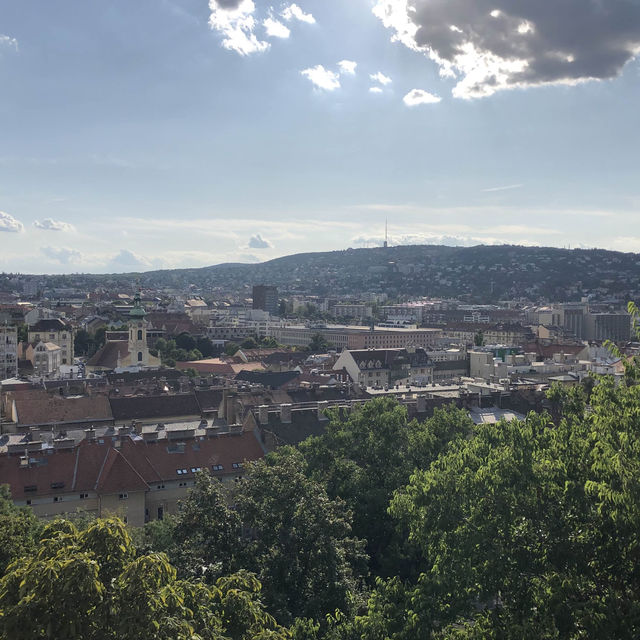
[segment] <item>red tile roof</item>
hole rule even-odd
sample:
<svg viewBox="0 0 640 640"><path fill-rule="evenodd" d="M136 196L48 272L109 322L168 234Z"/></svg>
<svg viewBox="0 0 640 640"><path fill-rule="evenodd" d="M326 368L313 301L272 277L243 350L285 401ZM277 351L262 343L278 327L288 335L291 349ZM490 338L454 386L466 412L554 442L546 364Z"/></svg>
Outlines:
<svg viewBox="0 0 640 640"><path fill-rule="evenodd" d="M194 469L206 469L217 475L242 473L234 464L260 459L265 455L254 431L245 431L237 434L222 434L216 437L200 437L177 441L163 439L153 443L127 437L122 439L118 448L114 446L115 438L105 437L103 443L84 440L73 449L29 452L30 462L28 467L20 467L20 455L0 455L0 484L9 484L14 499L23 500L37 496L60 495L73 492L96 491L101 494L148 490L151 484L172 480L193 478ZM212 470L213 465L222 465L222 470Z"/></svg>

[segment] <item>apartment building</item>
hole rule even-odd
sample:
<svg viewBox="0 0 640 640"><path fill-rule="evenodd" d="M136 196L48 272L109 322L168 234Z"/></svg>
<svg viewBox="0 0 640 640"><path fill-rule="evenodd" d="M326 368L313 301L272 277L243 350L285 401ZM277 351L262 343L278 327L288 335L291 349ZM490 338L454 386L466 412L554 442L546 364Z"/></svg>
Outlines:
<svg viewBox="0 0 640 640"><path fill-rule="evenodd" d="M61 348L61 364L66 365L72 365L74 357L74 332L72 327L66 324L59 318L53 319L42 319L37 322L28 328L28 339L29 343L46 342L53 343Z"/></svg>
<svg viewBox="0 0 640 640"><path fill-rule="evenodd" d="M11 378L17 376L18 370L18 341L17 326L0 325L0 380Z"/></svg>

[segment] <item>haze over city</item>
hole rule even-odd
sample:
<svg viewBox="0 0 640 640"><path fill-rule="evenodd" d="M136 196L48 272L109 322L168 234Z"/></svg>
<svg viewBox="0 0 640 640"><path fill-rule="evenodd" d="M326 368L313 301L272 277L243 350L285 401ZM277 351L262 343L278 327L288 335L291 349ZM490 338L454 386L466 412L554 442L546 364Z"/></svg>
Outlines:
<svg viewBox="0 0 640 640"><path fill-rule="evenodd" d="M511 0L446 2L394 0L305 0L270 3L248 0L148 0L89 3L80 0L16 2L0 0L0 270L34 273L120 272L238 262L257 262L292 253L382 245L387 218L390 244L530 244L640 251L640 237L634 231L640 197L637 177L640 8L629 1L526 3Z"/></svg>

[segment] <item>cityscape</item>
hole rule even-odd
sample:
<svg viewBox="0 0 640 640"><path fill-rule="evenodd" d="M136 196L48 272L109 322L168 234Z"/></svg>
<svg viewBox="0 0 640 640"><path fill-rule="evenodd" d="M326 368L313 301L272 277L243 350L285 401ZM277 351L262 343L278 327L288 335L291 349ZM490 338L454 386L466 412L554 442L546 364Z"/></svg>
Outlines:
<svg viewBox="0 0 640 640"><path fill-rule="evenodd" d="M115 0L103 4L72 0L0 1L0 455L0 640L629 640L640 638L640 282L639 186L640 8L636 0L521 2L514 0L282 0Z"/></svg>

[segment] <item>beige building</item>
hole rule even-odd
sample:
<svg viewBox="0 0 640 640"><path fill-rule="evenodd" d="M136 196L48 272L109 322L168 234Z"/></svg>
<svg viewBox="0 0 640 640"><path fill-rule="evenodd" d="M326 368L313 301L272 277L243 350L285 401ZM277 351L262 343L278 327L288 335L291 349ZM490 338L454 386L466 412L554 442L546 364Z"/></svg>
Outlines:
<svg viewBox="0 0 640 640"><path fill-rule="evenodd" d="M145 318L147 314L141 304L140 295L136 294L134 301L134 306L129 313L129 327L128 331L106 332L106 344L89 359L85 368L90 372L114 370L133 368L158 368L161 364L160 359L150 354L147 339L147 332L148 324Z"/></svg>
<svg viewBox="0 0 640 640"><path fill-rule="evenodd" d="M39 342L35 344L29 344L26 351L26 359L30 361L33 365L34 374L37 376L48 377L57 374L62 363L62 355L63 351L60 346L51 342Z"/></svg>
<svg viewBox="0 0 640 640"><path fill-rule="evenodd" d="M43 342L53 343L61 348L61 364L66 365L72 365L74 357L74 332L73 327L64 323L61 319L56 318L54 319L41 319L33 325L29 327L28 334L28 342L32 343Z"/></svg>
<svg viewBox="0 0 640 640"><path fill-rule="evenodd" d="M51 445L44 447L36 432L29 437L19 436L8 445L6 453L0 455L0 484L9 484L16 505L31 507L36 515L46 518L83 511L99 517L117 514L132 526L141 526L149 520L162 519L164 515L176 513L179 501L185 498L199 471L207 471L224 483L232 483L243 475L245 462L262 458L265 452L255 432L239 426L218 426L196 422L162 426L154 425L137 434L128 427L109 430L101 434L89 429L80 443L71 438L56 438Z"/></svg>

